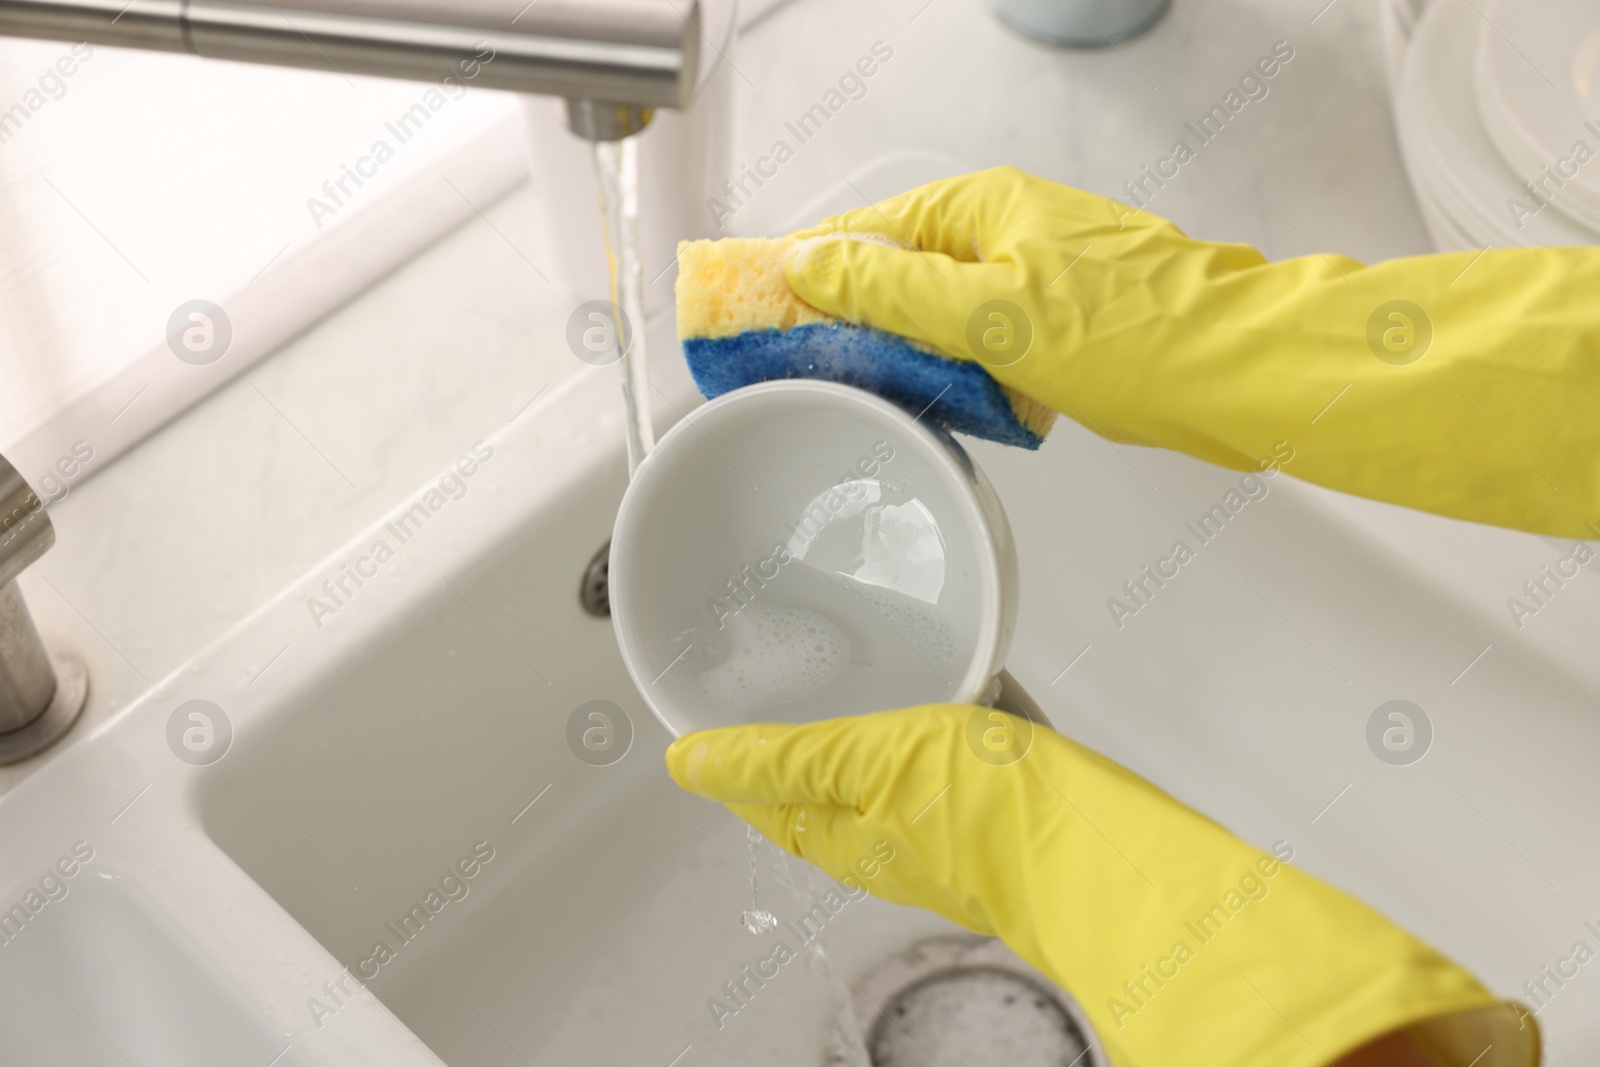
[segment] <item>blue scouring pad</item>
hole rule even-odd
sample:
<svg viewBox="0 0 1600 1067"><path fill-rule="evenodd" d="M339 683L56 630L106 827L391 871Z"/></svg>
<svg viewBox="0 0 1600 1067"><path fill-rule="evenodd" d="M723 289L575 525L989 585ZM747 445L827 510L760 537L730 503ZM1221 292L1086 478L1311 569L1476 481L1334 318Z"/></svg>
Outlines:
<svg viewBox="0 0 1600 1067"><path fill-rule="evenodd" d="M707 399L749 384L777 379L806 378L829 380L865 389L957 432L1029 449L1038 449L1044 437L1019 419L1003 388L978 365L950 360L919 349L894 334L844 323L815 323L783 329L766 327L721 338L683 338L683 349L696 385Z"/></svg>

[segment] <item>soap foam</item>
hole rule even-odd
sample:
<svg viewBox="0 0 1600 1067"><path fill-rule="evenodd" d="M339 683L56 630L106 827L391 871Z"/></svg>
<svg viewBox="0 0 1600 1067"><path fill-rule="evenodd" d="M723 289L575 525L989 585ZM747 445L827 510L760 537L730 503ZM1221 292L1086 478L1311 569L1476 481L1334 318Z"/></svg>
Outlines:
<svg viewBox="0 0 1600 1067"><path fill-rule="evenodd" d="M1021 976L999 970L975 969L940 973L907 990L890 1003L870 1034L870 1061L879 1067L960 1067L981 1063L1002 1063L1014 1067L1058 1067L1085 1063L1088 1043L1074 1021L1049 994Z"/></svg>
<svg viewBox="0 0 1600 1067"><path fill-rule="evenodd" d="M727 656L717 665L697 675L702 690L725 716L741 717L772 704L801 699L814 694L843 674L850 665L850 642L841 627L816 612L755 602L726 619Z"/></svg>
<svg viewBox="0 0 1600 1067"><path fill-rule="evenodd" d="M868 603L903 637L924 657L936 664L943 665L955 664L957 657L955 636L949 623L938 607L894 591L862 583L855 586Z"/></svg>

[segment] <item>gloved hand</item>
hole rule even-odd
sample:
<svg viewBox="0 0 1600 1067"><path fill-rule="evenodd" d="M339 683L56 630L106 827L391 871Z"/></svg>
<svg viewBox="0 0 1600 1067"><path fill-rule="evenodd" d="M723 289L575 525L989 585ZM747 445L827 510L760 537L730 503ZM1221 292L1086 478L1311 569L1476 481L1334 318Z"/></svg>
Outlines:
<svg viewBox="0 0 1600 1067"><path fill-rule="evenodd" d="M956 359L980 358L995 378L1116 441L1177 449L1225 467L1254 470L1293 448L1291 474L1332 488L1445 515L1567 537L1600 537L1600 280L1600 248L1521 248L1403 258L1368 267L1344 256L1317 254L1270 264L1250 246L1194 240L1163 218L1005 167L941 181L829 220L797 237L865 234L891 243L826 240L800 246L788 265L789 284L805 301L835 316L910 337Z"/></svg>
<svg viewBox="0 0 1600 1067"><path fill-rule="evenodd" d="M1435 1063L1449 1067L1531 1067L1539 1058L1538 1031L1456 966L1364 905L1237 838L1118 765L1041 726L987 708L937 705L799 725L767 723L687 734L668 749L667 766L681 787L723 802L779 846L890 901L930 909L973 931L997 936L1081 1001L1118 1067L1322 1067L1399 1028L1434 1060L1350 1059L1365 1064Z"/></svg>

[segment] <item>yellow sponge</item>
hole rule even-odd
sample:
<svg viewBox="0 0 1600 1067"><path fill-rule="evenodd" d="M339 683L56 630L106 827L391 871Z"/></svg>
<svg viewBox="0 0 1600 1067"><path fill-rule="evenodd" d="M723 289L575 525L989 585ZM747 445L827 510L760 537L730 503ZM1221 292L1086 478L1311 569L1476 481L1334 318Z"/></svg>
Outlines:
<svg viewBox="0 0 1600 1067"><path fill-rule="evenodd" d="M797 377L828 379L867 389L959 432L1028 448L1038 448L1057 414L1050 408L997 383L975 362L952 360L891 333L839 321L799 299L787 282L784 264L795 239L731 238L680 243L678 251L679 273L676 294L678 331L689 367L702 394L709 398L754 382Z"/></svg>
<svg viewBox="0 0 1600 1067"><path fill-rule="evenodd" d="M679 337L722 338L752 330L771 328L787 329L797 325L835 321L829 316L801 300L786 281L785 262L795 239L730 238L716 241L706 240L681 242L678 248L679 276L676 293Z"/></svg>

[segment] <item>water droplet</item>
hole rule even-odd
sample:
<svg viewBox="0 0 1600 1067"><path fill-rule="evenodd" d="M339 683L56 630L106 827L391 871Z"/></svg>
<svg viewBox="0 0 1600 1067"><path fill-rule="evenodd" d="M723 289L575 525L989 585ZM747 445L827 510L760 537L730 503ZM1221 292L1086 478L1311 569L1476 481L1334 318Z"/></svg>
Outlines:
<svg viewBox="0 0 1600 1067"><path fill-rule="evenodd" d="M759 909L746 909L741 916L741 924L753 935L758 936L775 930L778 924L778 919L770 912Z"/></svg>

